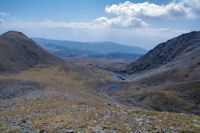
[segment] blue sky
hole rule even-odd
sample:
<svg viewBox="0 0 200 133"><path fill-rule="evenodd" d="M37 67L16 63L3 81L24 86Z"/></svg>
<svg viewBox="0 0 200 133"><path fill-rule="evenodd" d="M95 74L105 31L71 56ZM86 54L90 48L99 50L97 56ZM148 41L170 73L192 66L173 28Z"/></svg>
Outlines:
<svg viewBox="0 0 200 133"><path fill-rule="evenodd" d="M31 37L40 37L52 39L56 39L80 41L112 41L127 45L139 46L148 49L152 48L159 43L167 40L180 34L200 29L200 0L147 0L132 0L128 1L124 0L0 0L0 34L9 30L16 30L21 31Z"/></svg>

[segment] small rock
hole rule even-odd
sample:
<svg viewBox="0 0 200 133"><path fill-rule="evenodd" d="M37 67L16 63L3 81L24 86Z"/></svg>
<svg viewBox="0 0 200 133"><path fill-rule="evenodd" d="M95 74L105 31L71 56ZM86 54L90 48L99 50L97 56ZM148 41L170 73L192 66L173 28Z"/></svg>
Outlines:
<svg viewBox="0 0 200 133"><path fill-rule="evenodd" d="M97 127L88 126L88 129L92 130L94 132L99 132L103 129L102 128L100 125L95 126Z"/></svg>
<svg viewBox="0 0 200 133"><path fill-rule="evenodd" d="M75 132L71 129L66 129L62 130L62 133L73 133Z"/></svg>
<svg viewBox="0 0 200 133"><path fill-rule="evenodd" d="M66 133L74 133L74 131L70 129L66 131L68 132Z"/></svg>
<svg viewBox="0 0 200 133"><path fill-rule="evenodd" d="M109 103L104 104L107 106L111 106L111 104Z"/></svg>
<svg viewBox="0 0 200 133"><path fill-rule="evenodd" d="M46 131L44 130L40 130L39 133L46 133Z"/></svg>

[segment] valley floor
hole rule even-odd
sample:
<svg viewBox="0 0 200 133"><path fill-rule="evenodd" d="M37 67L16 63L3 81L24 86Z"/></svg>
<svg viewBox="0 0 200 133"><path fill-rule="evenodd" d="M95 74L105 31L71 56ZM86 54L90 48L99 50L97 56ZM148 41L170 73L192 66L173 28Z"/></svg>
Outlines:
<svg viewBox="0 0 200 133"><path fill-rule="evenodd" d="M68 133L73 132L85 133L100 132L110 133L117 132L121 133L128 132L135 132L139 133L148 132L154 133L161 132L196 132L200 131L200 116L191 114L178 113L162 112L130 108L117 104L114 102L91 89L96 84L99 82L109 81L113 81L106 73L98 71L94 71L91 73L87 69L82 71L77 72L78 70L69 66L66 68L62 66L55 66L57 67L41 68L35 68L16 74L1 74L0 79L0 87L1 91L0 100L0 132L7 133L5 132L11 133L20 132L22 133L29 132L33 133L56 132ZM20 86L21 89L13 93L13 88L19 88Z"/></svg>

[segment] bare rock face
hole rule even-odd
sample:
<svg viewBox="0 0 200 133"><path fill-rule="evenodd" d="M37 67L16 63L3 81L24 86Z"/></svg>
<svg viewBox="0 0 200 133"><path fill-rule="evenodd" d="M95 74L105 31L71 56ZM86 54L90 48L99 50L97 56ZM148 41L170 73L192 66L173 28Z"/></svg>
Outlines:
<svg viewBox="0 0 200 133"><path fill-rule="evenodd" d="M169 63L176 59L181 57L182 60L184 60L184 56L190 54L190 56L195 56L199 58L198 54L200 54L200 50L197 51L197 49L200 49L200 33L199 31L197 32L193 32L179 36L168 41L160 44L143 56L134 62L130 64L122 71L123 73L132 74L139 73L145 70L148 70L157 68L161 66ZM180 62L178 62L174 64L176 65L180 65Z"/></svg>
<svg viewBox="0 0 200 133"><path fill-rule="evenodd" d="M23 70L25 70L39 64L49 64L61 62L61 59L49 53L33 41L27 37L27 36L20 32L12 31L8 31L10 32L5 33L0 36L0 61L1 59L0 66L0 72L17 72Z"/></svg>

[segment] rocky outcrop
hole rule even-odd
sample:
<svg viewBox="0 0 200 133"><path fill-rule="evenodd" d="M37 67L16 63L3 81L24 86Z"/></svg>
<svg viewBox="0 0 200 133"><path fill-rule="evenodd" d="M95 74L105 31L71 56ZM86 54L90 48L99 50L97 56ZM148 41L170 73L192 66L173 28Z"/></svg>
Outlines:
<svg viewBox="0 0 200 133"><path fill-rule="evenodd" d="M176 60L179 56L179 58L184 59L184 56L188 54L189 53L194 55L195 56L199 56L194 54L199 54L197 52L197 51L194 53L193 52L195 49L200 48L200 33L199 31L197 32L193 32L179 36L168 41L160 44L143 56L134 62L128 65L122 72L124 73L131 74L140 73L140 72L148 70L157 68L161 66L169 63L174 60ZM179 65L178 62L173 65Z"/></svg>

